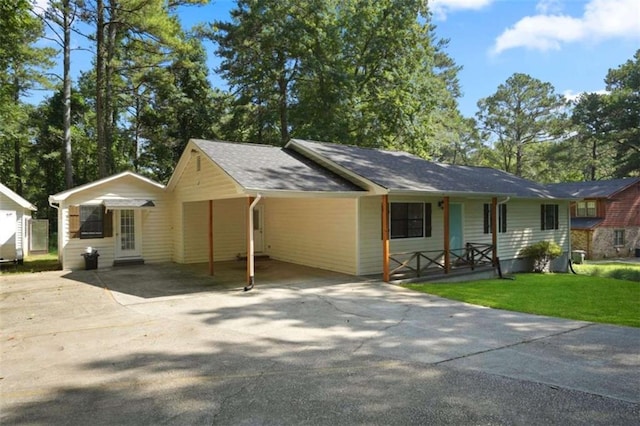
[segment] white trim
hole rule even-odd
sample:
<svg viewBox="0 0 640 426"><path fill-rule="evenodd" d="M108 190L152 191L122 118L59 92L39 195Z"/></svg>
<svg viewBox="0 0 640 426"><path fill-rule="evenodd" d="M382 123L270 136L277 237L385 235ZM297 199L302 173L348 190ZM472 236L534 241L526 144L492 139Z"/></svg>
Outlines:
<svg viewBox="0 0 640 426"><path fill-rule="evenodd" d="M13 191L1 183L0 184L0 192L6 196L10 199L18 204L25 209L29 209L36 212L37 208L35 206Z"/></svg>
<svg viewBox="0 0 640 426"><path fill-rule="evenodd" d="M57 202L65 200L70 196L79 192L118 180L125 177L132 177L161 189L165 189L165 186L150 179L130 171L127 171L114 175L76 187L53 195L49 196L49 202Z"/></svg>

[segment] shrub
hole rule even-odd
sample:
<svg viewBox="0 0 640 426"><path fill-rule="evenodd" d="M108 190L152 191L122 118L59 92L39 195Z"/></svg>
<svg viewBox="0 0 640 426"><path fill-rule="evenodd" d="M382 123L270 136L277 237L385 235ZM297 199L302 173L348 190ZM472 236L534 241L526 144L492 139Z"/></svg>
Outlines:
<svg viewBox="0 0 640 426"><path fill-rule="evenodd" d="M540 273L548 270L548 266L551 260L561 255L562 251L561 247L556 243L552 241L541 241L524 248L520 253L520 255L534 259L533 271Z"/></svg>

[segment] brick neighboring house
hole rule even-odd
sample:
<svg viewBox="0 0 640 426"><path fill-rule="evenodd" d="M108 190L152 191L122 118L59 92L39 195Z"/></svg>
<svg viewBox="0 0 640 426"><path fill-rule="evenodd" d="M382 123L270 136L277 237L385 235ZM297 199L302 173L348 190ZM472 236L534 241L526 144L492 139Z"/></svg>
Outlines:
<svg viewBox="0 0 640 426"><path fill-rule="evenodd" d="M552 184L548 186L554 189L566 192L580 199L571 203L571 238L572 250L586 250L586 259L596 259L616 257L630 257L636 255L636 249L640 248L640 178L625 178L611 180L567 183Z"/></svg>

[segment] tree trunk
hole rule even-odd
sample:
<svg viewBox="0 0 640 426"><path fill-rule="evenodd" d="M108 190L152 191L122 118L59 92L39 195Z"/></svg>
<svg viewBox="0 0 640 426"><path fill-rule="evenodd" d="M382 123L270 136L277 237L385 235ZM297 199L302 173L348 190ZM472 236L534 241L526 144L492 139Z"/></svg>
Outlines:
<svg viewBox="0 0 640 426"><path fill-rule="evenodd" d="M23 195L22 176L21 148L21 141L19 135L13 135L14 141L14 177L15 181L13 190L19 195ZM17 105L19 104L20 92L20 83L16 73L15 77L14 75L13 88L14 104Z"/></svg>
<svg viewBox="0 0 640 426"><path fill-rule="evenodd" d="M117 39L118 23L118 9L119 5L117 0L111 0L109 10L109 22L107 26L106 54L105 69L105 115L104 119L106 158L107 174L113 173L114 169L112 150L114 140L114 129L116 126L116 119L113 89L113 81L115 74L114 70L115 66L115 56Z"/></svg>
<svg viewBox="0 0 640 426"><path fill-rule="evenodd" d="M281 76L278 81L279 89L279 110L280 124L281 142L283 146L289 141L288 122L287 87L287 83L285 77Z"/></svg>
<svg viewBox="0 0 640 426"><path fill-rule="evenodd" d="M100 178L108 176L107 163L108 165L105 132L105 113L104 109L105 95L105 59L106 53L104 37L105 22L104 21L104 0L96 0L97 25L96 30L96 104L96 117L98 174Z"/></svg>
<svg viewBox="0 0 640 426"><path fill-rule="evenodd" d="M593 143L592 144L592 162L590 168L590 180L595 182L596 178L596 172L597 150L597 139L594 139Z"/></svg>
<svg viewBox="0 0 640 426"><path fill-rule="evenodd" d="M63 67L63 87L64 109L63 119L64 137L64 151L65 173L65 186L68 189L73 187L73 173L72 152L71 129L71 88L70 67L71 19L70 0L63 0L62 9L63 7L63 27L64 37L63 48L64 52Z"/></svg>

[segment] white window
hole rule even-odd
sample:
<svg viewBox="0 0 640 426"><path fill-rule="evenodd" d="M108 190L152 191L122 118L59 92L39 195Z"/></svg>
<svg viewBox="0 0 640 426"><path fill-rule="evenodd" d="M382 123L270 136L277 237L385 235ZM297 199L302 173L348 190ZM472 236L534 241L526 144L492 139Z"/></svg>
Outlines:
<svg viewBox="0 0 640 426"><path fill-rule="evenodd" d="M576 217L596 217L596 201L582 201L577 203L576 208Z"/></svg>
<svg viewBox="0 0 640 426"><path fill-rule="evenodd" d="M614 246L624 246L625 244L625 239L624 230L614 230Z"/></svg>

